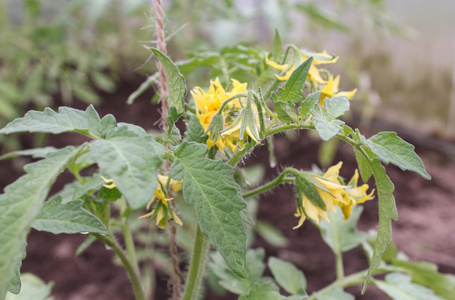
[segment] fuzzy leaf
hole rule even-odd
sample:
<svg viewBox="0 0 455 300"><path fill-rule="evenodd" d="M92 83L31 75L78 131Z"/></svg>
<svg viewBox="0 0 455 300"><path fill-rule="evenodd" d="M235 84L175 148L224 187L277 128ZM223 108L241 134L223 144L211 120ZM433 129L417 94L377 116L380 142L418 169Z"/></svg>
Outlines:
<svg viewBox="0 0 455 300"><path fill-rule="evenodd" d="M395 300L442 300L444 299L434 294L432 290L417 284L411 282L411 277L407 275L398 273L393 273L385 275L385 281L377 280L373 281L376 286L390 297Z"/></svg>
<svg viewBox="0 0 455 300"><path fill-rule="evenodd" d="M337 212L335 213L329 211L329 215L330 223L322 219L319 226L323 239L330 247L335 254L339 255L343 252L353 249L362 243L368 236L363 232L356 232L355 230L357 222L363 210L361 206L353 206L351 214L347 221L345 220L340 208L336 207Z"/></svg>
<svg viewBox="0 0 455 300"><path fill-rule="evenodd" d="M101 138L102 132L100 117L92 105L91 105L84 111L68 107L60 107L57 112L49 108L45 108L43 112L35 111L28 111L25 116L14 120L1 129L0 133L7 134L21 132L40 132L56 134L66 132L75 132L83 134L93 138Z"/></svg>
<svg viewBox="0 0 455 300"><path fill-rule="evenodd" d="M185 106L184 102L186 93L187 92L185 80L183 76L180 72L178 67L174 64L170 58L161 52L157 49L151 47L151 50L157 57L161 62L164 68L169 86L169 93L167 99L169 107L175 107L178 114L183 114L185 110Z"/></svg>
<svg viewBox="0 0 455 300"><path fill-rule="evenodd" d="M416 172L425 179L430 180L431 176L426 171L422 161L414 151L414 146L404 141L394 132L381 132L368 139L362 139L362 143L368 146L383 162L387 164L390 162L398 167L402 170L408 170Z"/></svg>
<svg viewBox="0 0 455 300"><path fill-rule="evenodd" d="M279 95L279 100L286 102L289 101L299 102L304 99L303 88L307 78L309 70L313 61L313 57L311 57L305 61L298 67L293 71L290 77L286 82L284 89L280 88L278 89Z"/></svg>
<svg viewBox="0 0 455 300"><path fill-rule="evenodd" d="M186 133L185 131L186 140L189 142L195 142L203 144L205 144L207 139L207 135L204 134L204 130L198 119L196 115L192 115L188 123Z"/></svg>
<svg viewBox="0 0 455 300"><path fill-rule="evenodd" d="M316 293L316 299L319 300L352 300L356 299L350 294L346 292L341 288L337 287L330 289L325 292L320 293Z"/></svg>
<svg viewBox="0 0 455 300"><path fill-rule="evenodd" d="M312 109L310 110L314 117L314 122L316 129L323 140L327 141L333 137L342 129L343 121L336 119L349 109L350 104L348 98L344 96L340 97L334 97L327 99L324 103L324 109L318 106L316 109Z"/></svg>
<svg viewBox="0 0 455 300"><path fill-rule="evenodd" d="M15 271L18 261L22 259L24 255L24 246L26 242L26 237L34 219L38 214L51 186L55 179L65 167L77 154L79 150L71 145L59 151L51 154L46 158L40 161L25 166L26 174L5 188L4 194L0 195L0 271L2 278L0 281L0 299L4 299Z"/></svg>
<svg viewBox="0 0 455 300"><path fill-rule="evenodd" d="M298 118L294 111L293 107L287 102L284 102L279 100L275 102L275 111L277 114L278 119L284 123L296 122L297 123L298 122Z"/></svg>
<svg viewBox="0 0 455 300"><path fill-rule="evenodd" d="M88 211L82 208L83 202L82 200L77 200L62 204L62 198L58 196L46 202L45 202L38 215L32 223L32 227L37 230L50 232L55 234L66 233L68 234L85 232L107 234L109 234L104 224L98 218Z"/></svg>
<svg viewBox="0 0 455 300"><path fill-rule="evenodd" d="M136 210L145 206L151 199L157 186L157 171L163 161L160 156L164 154L164 147L158 143L150 136L126 136L124 137L117 137L107 140L98 140L93 143L90 149L92 158L99 166L101 174L113 180L119 190L125 197L132 209Z"/></svg>
<svg viewBox="0 0 455 300"><path fill-rule="evenodd" d="M317 91L310 94L301 102L301 106L299 108L299 113L302 118L303 118L309 114L311 109L313 109L318 102L320 97L320 91Z"/></svg>
<svg viewBox="0 0 455 300"><path fill-rule="evenodd" d="M353 148L354 150L355 156L359 169L360 174L363 182L367 182L371 176L372 175L372 171L369 164L368 160L364 157L360 151L355 148Z"/></svg>
<svg viewBox="0 0 455 300"><path fill-rule="evenodd" d="M45 147L43 148L39 148L23 150L15 151L4 154L0 156L0 160L13 158L19 156L28 156L28 155L34 158L45 158L49 153L58 151L58 149L53 147Z"/></svg>
<svg viewBox="0 0 455 300"><path fill-rule="evenodd" d="M184 185L183 192L185 201L194 205L201 230L207 237L210 242L221 254L230 268L238 275L242 277L247 277L245 261L246 249L246 234L240 212L246 208L246 203L239 194L240 187L232 178L232 167L221 161L204 158L207 146L194 143L189 143L185 141L174 153L177 157L172 164L170 172L172 177L177 180L184 179Z"/></svg>
<svg viewBox="0 0 455 300"><path fill-rule="evenodd" d="M379 159L374 158L370 166L372 170L376 183L379 202L379 220L377 237L375 242L373 256L370 262L370 266L361 291L364 292L369 281L374 271L381 261L383 255L392 240L392 228L391 219L398 220L398 215L394 195L393 197L394 186L391 180L386 174L384 167L380 163Z"/></svg>
<svg viewBox="0 0 455 300"><path fill-rule="evenodd" d="M280 286L287 292L294 295L299 294L305 294L306 286L306 280L303 272L298 269L292 264L288 262L282 260L275 257L269 257L268 265L275 279Z"/></svg>

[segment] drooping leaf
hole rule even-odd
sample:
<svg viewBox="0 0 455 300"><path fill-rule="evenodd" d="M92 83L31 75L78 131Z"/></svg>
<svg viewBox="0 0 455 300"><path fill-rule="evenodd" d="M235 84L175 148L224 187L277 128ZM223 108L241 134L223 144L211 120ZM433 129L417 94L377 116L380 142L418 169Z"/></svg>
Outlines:
<svg viewBox="0 0 455 300"><path fill-rule="evenodd" d="M101 121L98 114L92 105L89 105L85 111L83 111L68 107L60 107L57 112L49 108L45 108L43 112L35 111L28 111L25 116L14 120L1 129L0 133L7 134L21 132L39 132L56 134L66 132L75 132L83 134L93 138L101 138ZM111 118L107 116L104 118Z"/></svg>
<svg viewBox="0 0 455 300"><path fill-rule="evenodd" d="M310 94L301 102L301 106L299 108L299 113L302 118L303 118L309 114L311 109L313 109L318 102L320 98L320 91L317 91Z"/></svg>
<svg viewBox="0 0 455 300"><path fill-rule="evenodd" d="M37 230L50 232L55 234L66 233L68 234L85 232L107 234L109 234L104 224L94 215L88 211L82 208L83 202L82 200L76 200L63 204L61 197L58 196L46 202L45 202L38 215L32 223L32 227Z"/></svg>
<svg viewBox="0 0 455 300"><path fill-rule="evenodd" d="M304 295L306 288L306 280L303 272L298 269L292 264L288 262L282 260L275 257L270 257L268 262L268 266L278 284L287 292L294 295Z"/></svg>
<svg viewBox="0 0 455 300"><path fill-rule="evenodd" d="M288 123L293 122L297 123L299 121L297 116L294 111L293 107L291 106L289 102L284 102L279 100L275 102L275 111L277 114L278 119L284 123Z"/></svg>
<svg viewBox="0 0 455 300"><path fill-rule="evenodd" d="M265 269L265 265L263 261L265 254L264 250L261 248L247 251L246 260L247 264L248 278L241 278L232 272L227 266L220 254L216 253L212 255L212 260L209 265L209 267L214 274L218 277L220 285L227 290L238 295L247 295L256 281L260 279Z"/></svg>
<svg viewBox="0 0 455 300"><path fill-rule="evenodd" d="M203 144L205 144L207 139L207 135L204 134L204 129L200 123L196 115L192 115L188 123L186 133L185 131L186 140L189 142L195 142Z"/></svg>
<svg viewBox="0 0 455 300"><path fill-rule="evenodd" d="M329 211L329 215L330 223L322 219L319 225L323 239L330 247L335 254L339 255L358 246L367 238L367 234L363 232L356 232L356 225L363 209L361 206L354 206L352 209L351 214L348 220L344 220L343 214L340 208L336 206L336 213Z"/></svg>
<svg viewBox="0 0 455 300"><path fill-rule="evenodd" d="M417 173L424 178L429 180L431 177L426 171L422 161L414 151L414 146L404 141L394 132L381 132L368 139L362 139L362 143L368 146L374 154L376 154L383 162L387 164L390 162L403 170L409 170Z"/></svg>
<svg viewBox="0 0 455 300"><path fill-rule="evenodd" d="M133 210L139 209L145 206L151 199L157 186L157 172L162 162L161 155L164 155L164 147L158 143L150 136L127 136L123 137L117 137L107 140L97 140L91 145L90 150L93 160L99 165L101 174L113 180L117 187L124 196Z"/></svg>
<svg viewBox="0 0 455 300"><path fill-rule="evenodd" d="M183 114L185 110L184 101L187 90L185 80L183 76L180 72L178 67L174 64L170 58L161 52L157 49L151 47L151 50L157 57L161 62L164 68L167 77L169 94L167 99L169 107L175 107L178 114Z"/></svg>
<svg viewBox="0 0 455 300"><path fill-rule="evenodd" d="M377 237L375 242L373 256L371 260L369 269L363 285L362 292L364 292L373 273L381 261L383 254L392 240L392 227L391 220L398 220L398 215L394 195L393 197L394 186L391 180L386 174L384 167L380 163L379 159L375 158L370 165L376 182L379 205L379 220Z"/></svg>
<svg viewBox="0 0 455 300"><path fill-rule="evenodd" d="M436 294L448 300L455 300L455 276L451 274L447 274L439 273L436 265L426 262L414 262L398 260L393 261L393 266L398 268L400 271L408 273L412 277L412 281L422 286L430 287L434 292Z"/></svg>
<svg viewBox="0 0 455 300"><path fill-rule="evenodd" d="M286 102L288 101L301 102L304 98L303 89L303 85L305 84L308 74L310 68L313 61L312 56L294 70L290 77L286 82L284 89L280 88L278 89L279 95L279 100Z"/></svg>
<svg viewBox="0 0 455 300"><path fill-rule="evenodd" d="M336 119L349 109L350 104L348 98L344 96L339 97L334 97L325 100L324 105L324 109L318 106L316 109L312 109L310 110L314 117L314 121L315 127L318 132L320 136L323 140L327 141L333 137L342 129L343 121Z"/></svg>
<svg viewBox="0 0 455 300"><path fill-rule="evenodd" d="M355 300L354 296L346 292L341 288L337 287L336 287L320 293L316 293L316 299L319 300Z"/></svg>
<svg viewBox="0 0 455 300"><path fill-rule="evenodd" d="M392 273L385 276L385 281L379 280L373 280L374 284L381 290L393 299L396 300L444 300L435 294L432 290L417 284L411 282L411 277L407 275L398 273Z"/></svg>
<svg viewBox="0 0 455 300"><path fill-rule="evenodd" d="M77 155L79 150L71 145L59 151L51 154L46 158L40 161L25 166L26 174L5 188L4 194L0 195L0 254L0 274L2 274L2 280L0 280L0 299L4 298L8 289L16 267L19 260L23 259L26 238L32 222L37 215L46 197L51 185L70 160Z"/></svg>
<svg viewBox="0 0 455 300"><path fill-rule="evenodd" d="M29 299L38 300L50 300L54 299L50 296L53 284L52 282L47 284L36 276L30 273L21 274L22 288L20 293L16 295L11 293L7 293L5 300L31 300Z"/></svg>
<svg viewBox="0 0 455 300"><path fill-rule="evenodd" d="M240 211L246 209L246 203L239 194L239 186L232 178L232 167L221 161L204 158L207 146L194 143L189 143L185 141L174 153L177 157L172 164L170 172L172 177L177 180L184 179L183 193L186 202L194 205L201 230L207 237L210 242L221 254L230 268L239 276L246 277L247 273L245 264L246 246L246 235Z"/></svg>

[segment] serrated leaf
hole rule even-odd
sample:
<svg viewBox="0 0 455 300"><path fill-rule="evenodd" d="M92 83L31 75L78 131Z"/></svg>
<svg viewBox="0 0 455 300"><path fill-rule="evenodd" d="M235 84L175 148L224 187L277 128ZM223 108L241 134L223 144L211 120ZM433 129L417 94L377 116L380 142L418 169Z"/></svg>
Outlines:
<svg viewBox="0 0 455 300"><path fill-rule="evenodd" d="M31 300L29 299L38 300L51 300L54 298L50 296L53 284L52 282L47 284L36 276L30 273L21 274L21 280L23 284L21 292L17 295L12 294L8 293L5 300Z"/></svg>
<svg viewBox="0 0 455 300"><path fill-rule="evenodd" d="M336 287L321 293L315 293L316 299L319 300L355 300L354 296L346 292L341 288L337 287Z"/></svg>
<svg viewBox="0 0 455 300"><path fill-rule="evenodd" d="M409 170L417 173L424 178L429 180L431 177L426 171L422 161L414 151L414 146L404 141L394 132L381 132L368 139L362 139L362 143L368 146L383 162L387 164L390 162L398 167L402 170Z"/></svg>
<svg viewBox="0 0 455 300"><path fill-rule="evenodd" d="M164 68L166 75L168 83L169 94L167 99L169 107L175 107L178 114L183 114L185 110L184 102L186 93L186 86L184 76L180 72L178 67L174 64L170 58L161 52L157 49L151 47L151 50L157 57L161 62Z"/></svg>
<svg viewBox="0 0 455 300"><path fill-rule="evenodd" d="M185 141L174 153L177 157L172 164L170 172L172 177L177 180L184 179L184 185L183 192L185 201L194 205L201 230L207 237L210 242L221 254L230 268L238 275L242 277L247 277L245 262L246 248L246 234L240 212L246 208L246 203L239 194L239 186L232 178L233 168L224 162L204 158L207 146L194 143L189 143Z"/></svg>
<svg viewBox="0 0 455 300"><path fill-rule="evenodd" d="M450 280L449 276L455 277L453 276L455 275L439 273L436 265L426 262L414 262L398 260L393 261L393 266L398 268L400 271L408 273L412 277L412 281L420 285L425 286L430 288L438 295L446 299L451 300L455 300L455 283L454 279Z"/></svg>
<svg viewBox="0 0 455 300"><path fill-rule="evenodd" d="M284 89L279 87L279 100L286 102L287 101L301 102L304 98L303 91L303 87L307 78L309 70L311 66L313 61L313 57L311 57L305 61L298 67L294 70L290 77L286 82Z"/></svg>
<svg viewBox="0 0 455 300"><path fill-rule="evenodd" d="M46 158L40 161L25 166L26 174L5 188L4 194L0 195L0 254L0 274L2 274L2 280L0 280L0 299L4 298L8 289L18 261L21 260L24 254L24 246L28 232L32 222L37 215L49 191L51 185L70 160L77 155L79 149L72 146L69 146L59 151L51 154Z"/></svg>
<svg viewBox="0 0 455 300"><path fill-rule="evenodd" d="M100 189L104 183L105 184L101 177L97 172L91 178L84 177L80 177L84 180L84 185L78 181L73 182L65 185L62 190L52 196L52 198L59 196L62 198L62 203L66 203L75 200L80 199L86 194L90 191Z"/></svg>
<svg viewBox="0 0 455 300"><path fill-rule="evenodd" d="M333 137L342 129L343 121L336 119L338 117L348 110L350 105L349 101L347 97L341 96L343 97L334 97L327 99L324 103L324 111L319 107L310 110L314 117L313 121L316 129L323 140L327 141Z"/></svg>
<svg viewBox="0 0 455 300"><path fill-rule="evenodd" d="M297 123L299 121L298 118L293 109L288 102L284 102L279 100L275 102L275 111L277 114L278 119L284 123L288 123L293 122Z"/></svg>
<svg viewBox="0 0 455 300"><path fill-rule="evenodd" d="M91 145L90 150L92 158L100 167L100 172L106 177L113 180L119 190L125 197L128 203L133 210L139 209L145 206L151 199L157 186L157 172L162 162L161 155L164 155L164 147L158 143L150 136L127 137L117 137L107 140L97 140Z"/></svg>
<svg viewBox="0 0 455 300"><path fill-rule="evenodd" d="M207 135L205 134L204 133L204 129L200 123L196 115L192 115L188 123L186 133L185 131L186 140L189 142L196 142L201 144L205 144L207 139Z"/></svg>
<svg viewBox="0 0 455 300"><path fill-rule="evenodd" d="M309 114L311 109L313 109L318 102L320 98L320 91L317 91L310 94L301 102L301 106L299 108L299 113L302 118L303 118Z"/></svg>
<svg viewBox="0 0 455 300"><path fill-rule="evenodd" d="M76 200L62 204L62 198L58 196L46 202L45 202L38 215L32 223L32 227L37 230L50 232L55 234L66 233L68 234L86 232L95 233L108 234L107 228L105 226L98 218L81 206L85 203L81 200Z"/></svg>
<svg viewBox="0 0 455 300"><path fill-rule="evenodd" d="M214 253L212 256L212 260L209 264L209 267L212 271L219 279L219 283L222 287L231 292L240 295L247 295L256 281L260 279L265 269L265 265L263 261L265 254L264 249L260 248L252 250L248 250L246 257L248 276L248 278L241 278L232 272L228 267L219 253Z"/></svg>
<svg viewBox="0 0 455 300"><path fill-rule="evenodd" d="M386 174L384 167L380 163L379 159L375 158L370 165L375 179L379 203L379 218L377 238L375 242L373 256L370 262L370 266L361 291L364 292L369 281L374 271L381 261L383 254L392 240L392 227L391 220L398 220L398 215L394 195L393 197L394 186L391 180Z"/></svg>
<svg viewBox="0 0 455 300"><path fill-rule="evenodd" d="M298 269L292 264L288 262L282 260L275 257L270 257L268 262L268 266L278 284L287 292L294 295L300 294L304 294L306 289L306 280L303 272Z"/></svg>
<svg viewBox="0 0 455 300"><path fill-rule="evenodd" d="M329 211L329 215L330 223L322 219L319 227L324 240L336 255L341 255L343 252L348 251L356 247L366 240L367 234L363 232L356 232L356 225L363 209L361 206L354 206L348 220L346 221L340 208L337 205L336 209L336 213Z"/></svg>
<svg viewBox="0 0 455 300"><path fill-rule="evenodd" d="M266 277L261 279L254 283L248 296L243 295L238 299L240 300L282 300L286 298L280 295L278 286L274 282L271 278Z"/></svg>
<svg viewBox="0 0 455 300"><path fill-rule="evenodd" d="M26 113L24 117L16 119L9 123L2 129L1 128L0 133L6 134L22 132L39 132L56 134L66 132L75 132L83 134L93 138L101 138L100 124L101 120L93 105L91 105L84 111L68 107L60 107L57 112L49 108L45 108L43 112L35 111L30 111Z"/></svg>
<svg viewBox="0 0 455 300"><path fill-rule="evenodd" d="M395 300L442 300L444 299L434 294L432 290L417 284L411 282L411 277L407 275L398 273L393 273L385 275L385 281L377 280L373 281L376 286L390 297Z"/></svg>

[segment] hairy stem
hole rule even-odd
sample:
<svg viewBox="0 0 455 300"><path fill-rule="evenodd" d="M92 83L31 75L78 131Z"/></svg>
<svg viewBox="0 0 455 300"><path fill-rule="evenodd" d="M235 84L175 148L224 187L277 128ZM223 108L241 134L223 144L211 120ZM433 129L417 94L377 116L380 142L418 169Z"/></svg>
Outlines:
<svg viewBox="0 0 455 300"><path fill-rule="evenodd" d="M128 257L131 263L135 269L135 272L139 274L139 268L136 256L136 252L134 242L130 228L129 223L129 213L126 212L127 206L126 201L124 197L121 197L119 201L120 201L120 212L121 216L122 228L124 239L125 244Z"/></svg>

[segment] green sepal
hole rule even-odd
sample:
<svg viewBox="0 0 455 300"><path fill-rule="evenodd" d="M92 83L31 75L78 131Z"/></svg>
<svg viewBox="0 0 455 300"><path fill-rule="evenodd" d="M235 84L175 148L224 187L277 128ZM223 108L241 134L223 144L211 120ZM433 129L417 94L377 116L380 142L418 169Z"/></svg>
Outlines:
<svg viewBox="0 0 455 300"><path fill-rule="evenodd" d="M209 136L215 143L220 137L220 133L223 131L224 127L224 118L222 114L218 113L213 116L213 117L209 125L209 126L204 134L208 134L210 132Z"/></svg>
<svg viewBox="0 0 455 300"><path fill-rule="evenodd" d="M155 48L151 48L151 50L157 57L161 62L164 68L169 85L168 86L168 95L167 99L169 107L175 107L177 113L182 115L185 111L185 107L184 103L185 97L187 91L184 76L180 73L179 69L176 64L172 62L170 58Z"/></svg>
<svg viewBox="0 0 455 300"><path fill-rule="evenodd" d="M316 129L323 140L327 141L333 137L342 129L343 121L336 119L349 109L350 104L348 98L344 96L339 97L334 97L325 100L323 109L319 105L315 109L311 109L310 111L314 117L313 119Z"/></svg>
<svg viewBox="0 0 455 300"><path fill-rule="evenodd" d="M205 145L185 141L174 151L175 159L170 170L171 177L177 180L183 179L183 193L185 201L194 205L201 230L207 237L211 244L218 250L234 273L243 278L247 277L245 257L246 253L246 235L241 213L247 206L245 202L239 193L240 187L232 178L233 168L224 162L205 158L207 150Z"/></svg>
<svg viewBox="0 0 455 300"><path fill-rule="evenodd" d="M31 225L35 230L50 232L56 234L65 233L69 234L86 232L95 233L108 234L106 226L94 215L82 207L84 202L81 200L76 200L66 203L62 203L62 198L58 196L46 202L45 202L39 213Z"/></svg>
<svg viewBox="0 0 455 300"><path fill-rule="evenodd" d="M300 172L300 176L296 176L296 180L297 192L301 192L302 193L315 205L320 208L324 210L326 210L326 205L320 195L318 191L312 182L311 175L305 172Z"/></svg>
<svg viewBox="0 0 455 300"><path fill-rule="evenodd" d="M294 70L291 75L289 79L286 81L284 89L280 87L278 90L279 96L279 100L286 102L289 101L300 102L304 99L303 88L307 78L309 70L313 61L313 57L310 57Z"/></svg>

